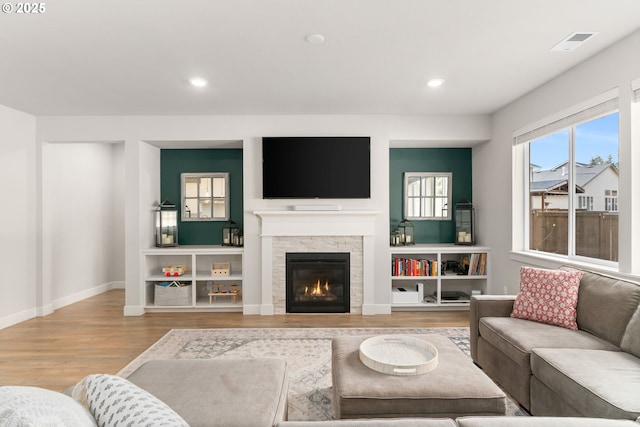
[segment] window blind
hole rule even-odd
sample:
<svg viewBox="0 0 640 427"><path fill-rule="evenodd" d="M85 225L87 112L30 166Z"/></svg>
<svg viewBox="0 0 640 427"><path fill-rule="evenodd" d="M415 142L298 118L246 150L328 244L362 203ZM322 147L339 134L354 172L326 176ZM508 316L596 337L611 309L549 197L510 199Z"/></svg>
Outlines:
<svg viewBox="0 0 640 427"><path fill-rule="evenodd" d="M514 138L514 145L516 145L537 139L569 127L575 125L588 121L614 111L618 109L619 102L617 97L596 104L587 108L560 118L543 125L519 134L516 134ZM640 89L639 87L636 96L640 96Z"/></svg>

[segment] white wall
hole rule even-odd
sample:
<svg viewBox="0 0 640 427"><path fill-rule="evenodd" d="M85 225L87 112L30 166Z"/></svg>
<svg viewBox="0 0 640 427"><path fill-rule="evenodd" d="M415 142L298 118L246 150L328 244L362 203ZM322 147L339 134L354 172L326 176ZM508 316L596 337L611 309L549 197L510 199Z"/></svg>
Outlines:
<svg viewBox="0 0 640 427"><path fill-rule="evenodd" d="M126 314L141 314L141 279L139 271L140 249L152 246L152 209L159 200L159 146L186 147L193 146L195 140L201 148L209 140L214 147L216 141L242 141L244 165L244 219L245 257L254 268L244 268L243 303L256 306L261 303L260 227L259 219L252 212L257 210L286 209L289 205L306 203L301 201L262 200L261 195L261 136L363 135L372 137L372 197L368 200L335 200L345 209L366 209L380 212L376 226L375 277L373 304L389 307L389 289L390 277L388 239L389 227L388 191L389 147L391 143L402 144L416 142L424 146L437 145L468 146L490 138L489 117L484 116L300 116L169 116L165 117L143 116L119 117L44 117L38 119L38 138L43 141L92 141L125 140L126 210Z"/></svg>
<svg viewBox="0 0 640 427"><path fill-rule="evenodd" d="M124 282L124 199L123 194L124 182L123 143L76 142L72 143L44 143L42 147L42 160L43 272L42 287L50 290L51 298L50 305L53 310L104 291Z"/></svg>
<svg viewBox="0 0 640 427"><path fill-rule="evenodd" d="M584 195L593 196L593 211L605 211L605 190L618 190L619 185L618 180L618 174L611 168L607 168L601 173L584 186L585 191ZM576 197L576 204L577 202L577 195Z"/></svg>
<svg viewBox="0 0 640 427"><path fill-rule="evenodd" d="M517 100L492 116L492 140L473 149L474 191L474 203L477 209L477 229L480 243L492 247L492 282L489 290L495 293L517 293L519 267L524 263L552 267L558 265L540 259L517 257L510 254L513 236L510 228L504 225L512 223L512 210L522 210L521 201L512 198L512 185L521 185L518 181L519 173L512 169L513 132L615 88L619 88L620 104L620 185L619 198L620 220L620 268L623 272L639 274L640 252L640 225L632 220L631 195L633 190L637 201L640 167L640 147L631 144L631 81L640 77L640 32L636 32L613 46ZM523 228L517 217L513 227L516 231ZM557 55L567 55L571 53L557 53ZM636 210L636 218L640 213Z"/></svg>
<svg viewBox="0 0 640 427"><path fill-rule="evenodd" d="M32 116L0 105L0 194L4 195L0 216L2 243L0 247L0 267L3 274L0 283L0 328L20 322L36 315L36 290L35 286L37 266L36 239L36 152L35 148L36 132L36 119Z"/></svg>

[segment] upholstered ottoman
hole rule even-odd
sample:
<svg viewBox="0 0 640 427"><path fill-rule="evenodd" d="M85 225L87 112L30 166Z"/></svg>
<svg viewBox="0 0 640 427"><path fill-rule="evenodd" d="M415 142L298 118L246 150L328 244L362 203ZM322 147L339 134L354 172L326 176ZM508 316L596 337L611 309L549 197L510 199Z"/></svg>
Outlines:
<svg viewBox="0 0 640 427"><path fill-rule="evenodd" d="M477 367L471 361L458 347L447 338L439 335L415 335L428 341L439 350L439 362L437 368L423 375L409 376L397 376L380 373L365 366L359 359L359 346L368 336L348 336L334 338L332 342L332 360L333 402L336 418L425 417L446 417L455 418L460 416L481 415L504 415L506 410L506 397L502 390Z"/></svg>
<svg viewBox="0 0 640 427"><path fill-rule="evenodd" d="M271 427L281 421L286 420L287 410L288 377L285 362L279 359L264 359L166 360L157 360L146 362L126 378L156 396L184 418L191 427L210 426L256 427L260 426Z"/></svg>

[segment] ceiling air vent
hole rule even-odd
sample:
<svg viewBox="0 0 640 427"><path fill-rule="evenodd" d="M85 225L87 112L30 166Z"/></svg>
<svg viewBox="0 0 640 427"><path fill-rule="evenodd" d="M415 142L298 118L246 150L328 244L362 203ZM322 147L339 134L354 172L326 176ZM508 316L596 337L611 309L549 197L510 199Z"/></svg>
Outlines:
<svg viewBox="0 0 640 427"><path fill-rule="evenodd" d="M553 51L571 51L575 49L597 34L596 32L575 32L570 35L566 38L549 50Z"/></svg>

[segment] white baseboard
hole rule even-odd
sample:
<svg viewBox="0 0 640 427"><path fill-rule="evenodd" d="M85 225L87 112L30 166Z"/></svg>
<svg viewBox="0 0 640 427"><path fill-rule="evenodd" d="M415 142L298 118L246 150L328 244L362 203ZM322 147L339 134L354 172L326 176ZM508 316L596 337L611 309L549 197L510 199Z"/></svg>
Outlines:
<svg viewBox="0 0 640 427"><path fill-rule="evenodd" d="M125 289L126 285L125 281L112 281L114 282L110 282L110 289Z"/></svg>
<svg viewBox="0 0 640 427"><path fill-rule="evenodd" d="M362 309L362 314L365 315L388 314L391 314L391 304L363 304Z"/></svg>
<svg viewBox="0 0 640 427"><path fill-rule="evenodd" d="M25 310L5 316L0 319L0 329L3 329L33 318L36 317L37 313L35 308L32 308Z"/></svg>
<svg viewBox="0 0 640 427"><path fill-rule="evenodd" d="M60 298L47 305L35 307L5 316L0 319L0 329L6 328L33 318L46 316L54 312L55 310L80 301L90 297L98 295L112 289L125 289L125 281L110 282ZM136 315L144 314L144 310L141 313Z"/></svg>
<svg viewBox="0 0 640 427"><path fill-rule="evenodd" d="M260 307L260 311L259 314L262 315L274 315L274 306L271 304L264 304L258 307Z"/></svg>
<svg viewBox="0 0 640 427"><path fill-rule="evenodd" d="M141 316L145 314L145 311L143 306L137 306L125 305L123 312L124 317L125 316Z"/></svg>
<svg viewBox="0 0 640 427"><path fill-rule="evenodd" d="M58 299L53 302L53 309L55 310L66 306L103 293L109 290L121 287L124 288L124 282L118 282L109 282L75 293Z"/></svg>
<svg viewBox="0 0 640 427"><path fill-rule="evenodd" d="M35 307L36 313L36 317L42 317L50 314L54 312L53 304L48 304L44 306L39 306Z"/></svg>
<svg viewBox="0 0 640 427"><path fill-rule="evenodd" d="M261 305L253 304L247 304L243 305L243 314L246 315L260 315L261 313Z"/></svg>

